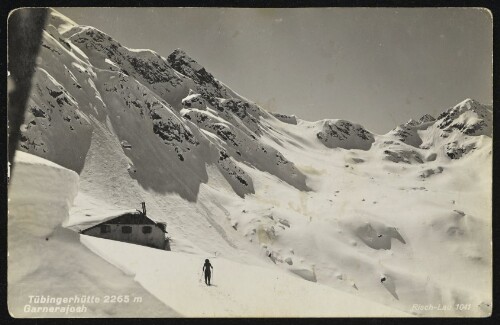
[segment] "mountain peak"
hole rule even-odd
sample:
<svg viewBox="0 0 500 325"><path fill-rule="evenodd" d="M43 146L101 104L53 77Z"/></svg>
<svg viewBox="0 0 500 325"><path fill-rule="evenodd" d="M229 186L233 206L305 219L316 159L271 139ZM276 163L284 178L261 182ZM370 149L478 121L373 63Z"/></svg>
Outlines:
<svg viewBox="0 0 500 325"><path fill-rule="evenodd" d="M419 122L411 118L405 123L404 122L404 126L415 126L419 124Z"/></svg>
<svg viewBox="0 0 500 325"><path fill-rule="evenodd" d="M442 113L438 117L439 122L438 127L444 131L449 133L455 129L467 135L478 135L482 134L491 136L492 132L492 112L487 105L483 105L477 101L469 98L468 98Z"/></svg>
<svg viewBox="0 0 500 325"><path fill-rule="evenodd" d="M435 119L432 115L428 114L426 114L422 116L419 120L420 123L432 122L436 120Z"/></svg>
<svg viewBox="0 0 500 325"><path fill-rule="evenodd" d="M189 56L188 56L184 50L178 48L171 53L167 58L168 64L174 69L185 76L190 78L202 88L197 90L198 93L201 93L209 97L213 97L228 98L229 95L226 88L210 73L201 65Z"/></svg>
<svg viewBox="0 0 500 325"><path fill-rule="evenodd" d="M168 56L173 55L178 56L182 56L189 57L186 52L185 50L184 52L184 50L180 48L177 48Z"/></svg>
<svg viewBox="0 0 500 325"><path fill-rule="evenodd" d="M466 98L466 99L454 106L457 107L466 107L470 108L481 104L476 100L470 98Z"/></svg>
<svg viewBox="0 0 500 325"><path fill-rule="evenodd" d="M204 69L201 65L188 55L183 49L177 48L167 57L167 60L172 67L177 70L176 66L177 67L182 70L186 70L189 68L194 71L198 71ZM178 71L182 73L184 72ZM192 76L187 75L190 77Z"/></svg>

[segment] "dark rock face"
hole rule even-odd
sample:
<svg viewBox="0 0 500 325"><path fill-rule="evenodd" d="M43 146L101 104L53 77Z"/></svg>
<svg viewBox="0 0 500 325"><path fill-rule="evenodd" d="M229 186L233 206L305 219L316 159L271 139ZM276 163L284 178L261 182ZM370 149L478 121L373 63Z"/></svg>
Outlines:
<svg viewBox="0 0 500 325"><path fill-rule="evenodd" d="M440 127L443 131L448 133L455 129L467 135L474 135L487 128L487 125L485 121L479 121L475 123L471 124L467 124L458 122L453 123L447 121L442 125L437 126Z"/></svg>
<svg viewBox="0 0 500 325"><path fill-rule="evenodd" d="M369 132L362 128L356 127L348 121L340 121L337 123L334 124L336 125L328 124L329 131L328 135L335 137L342 140L347 139L349 135L353 132L359 137L364 140L369 140L371 136Z"/></svg>
<svg viewBox="0 0 500 325"><path fill-rule="evenodd" d="M468 153L476 149L476 148L474 144L464 145L460 145L455 141L450 143L446 144L445 149L445 151L447 155L450 159L459 159Z"/></svg>
<svg viewBox="0 0 500 325"><path fill-rule="evenodd" d="M374 138L372 134L361 126L344 120L339 120L335 121L326 121L323 126L322 130L316 134L317 138L326 146L330 148L357 149L364 150L369 150L374 140Z"/></svg>
<svg viewBox="0 0 500 325"><path fill-rule="evenodd" d="M409 164L416 163L420 164L424 163L424 162L421 156L417 151L413 150L386 150L384 151L385 159L397 163L404 163Z"/></svg>
<svg viewBox="0 0 500 325"><path fill-rule="evenodd" d="M273 116L279 120L285 123L296 125L297 124L297 120L296 116L292 115L288 115L279 113L272 113Z"/></svg>
<svg viewBox="0 0 500 325"><path fill-rule="evenodd" d="M234 99L230 99L223 103L223 107L230 111L241 119L245 119L247 118L251 120L251 121L255 123L257 122L254 116L258 115L259 111L258 107L255 106L241 100Z"/></svg>
<svg viewBox="0 0 500 325"><path fill-rule="evenodd" d="M213 75L206 71L206 69L200 65L183 51L179 49L177 49L168 56L167 60L170 66L177 71L190 78L201 88L204 90L204 97L212 97L227 98L228 96L227 91L223 85L213 77Z"/></svg>
<svg viewBox="0 0 500 325"><path fill-rule="evenodd" d="M420 123L423 123L432 122L436 120L434 117L429 114L426 114L422 116L419 120Z"/></svg>
<svg viewBox="0 0 500 325"><path fill-rule="evenodd" d="M170 118L165 121L160 119L153 122L153 132L165 141L170 142L174 141L180 143L186 141L194 145L199 144L194 137L193 134L180 124L173 122Z"/></svg>
<svg viewBox="0 0 500 325"><path fill-rule="evenodd" d="M221 150L219 158L218 163L221 169L226 172L226 175L238 181L238 182L246 187L251 186L253 192L253 185L251 185L251 179L244 171L237 167L230 161L230 157L225 150Z"/></svg>
<svg viewBox="0 0 500 325"><path fill-rule="evenodd" d="M31 107L31 111L34 116L37 117L42 117L44 118L48 116L46 114L41 108L37 107Z"/></svg>
<svg viewBox="0 0 500 325"><path fill-rule="evenodd" d="M406 142L407 138L411 136L412 135L411 130L411 128L402 126L395 129L393 133L401 142Z"/></svg>
<svg viewBox="0 0 500 325"><path fill-rule="evenodd" d="M167 65L158 57L156 61L148 60L136 57L126 57L131 65L141 76L145 80L151 84L169 82L175 79L174 75L171 74Z"/></svg>
<svg viewBox="0 0 500 325"><path fill-rule="evenodd" d="M200 95L198 94L193 94L190 92L189 96L183 99L182 102L182 106L185 108L194 108L202 110L205 110L208 105L207 101Z"/></svg>

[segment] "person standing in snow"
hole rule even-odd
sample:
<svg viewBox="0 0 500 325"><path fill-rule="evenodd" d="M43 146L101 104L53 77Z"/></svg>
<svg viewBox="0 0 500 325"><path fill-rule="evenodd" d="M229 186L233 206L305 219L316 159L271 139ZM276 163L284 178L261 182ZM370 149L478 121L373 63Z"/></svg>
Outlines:
<svg viewBox="0 0 500 325"><path fill-rule="evenodd" d="M213 270L213 268L208 259L206 259L202 269L203 273L204 271L205 279L205 283L208 285L210 285L211 274L211 270Z"/></svg>

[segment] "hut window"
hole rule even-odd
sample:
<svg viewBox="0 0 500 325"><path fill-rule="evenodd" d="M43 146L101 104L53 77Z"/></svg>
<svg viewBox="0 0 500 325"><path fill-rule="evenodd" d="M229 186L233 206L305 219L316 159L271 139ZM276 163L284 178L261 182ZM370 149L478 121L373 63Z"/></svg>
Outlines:
<svg viewBox="0 0 500 325"><path fill-rule="evenodd" d="M110 233L111 231L111 226L109 225L101 225L100 228L100 232L101 234Z"/></svg>
<svg viewBox="0 0 500 325"><path fill-rule="evenodd" d="M148 234L152 232L152 227L150 226L144 226L142 227L142 231L144 234Z"/></svg>
<svg viewBox="0 0 500 325"><path fill-rule="evenodd" d="M122 229L122 233L129 234L132 232L132 227L130 226L123 226Z"/></svg>

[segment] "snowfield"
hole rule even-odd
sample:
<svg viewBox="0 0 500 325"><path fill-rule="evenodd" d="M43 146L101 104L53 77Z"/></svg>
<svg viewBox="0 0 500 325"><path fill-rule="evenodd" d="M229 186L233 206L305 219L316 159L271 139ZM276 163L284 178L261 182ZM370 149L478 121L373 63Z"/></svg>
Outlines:
<svg viewBox="0 0 500 325"><path fill-rule="evenodd" d="M129 316L146 317L279 316L389 316L486 317L492 313L492 107L467 98L436 117L418 116L380 136L354 122L337 119L308 122L296 116L268 112L230 89L179 48L165 58L153 51L129 49L96 28L78 25L53 10L43 38L39 64L35 76L9 192L9 311L17 317L49 316L45 313L27 313L23 311L28 294L61 295L126 295L143 298L141 303L119 304L92 304L87 313L71 315L84 317ZM130 210L138 209L144 200L150 219L166 223L172 252L80 235L79 231ZM204 258L210 258L214 267L214 286L208 288L200 279Z"/></svg>
<svg viewBox="0 0 500 325"><path fill-rule="evenodd" d="M82 235L81 240L85 246L129 275L164 303L183 315L191 317L313 317L360 316L367 315L392 317L408 315L379 304L311 282L305 281L299 277L290 275L275 269L233 262L224 258L212 258L211 263L214 267L213 280L209 288L202 279L201 267L205 256L165 251L119 242L110 242L103 239Z"/></svg>

